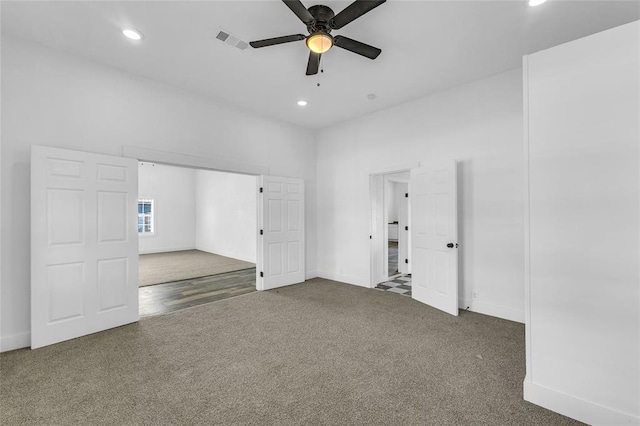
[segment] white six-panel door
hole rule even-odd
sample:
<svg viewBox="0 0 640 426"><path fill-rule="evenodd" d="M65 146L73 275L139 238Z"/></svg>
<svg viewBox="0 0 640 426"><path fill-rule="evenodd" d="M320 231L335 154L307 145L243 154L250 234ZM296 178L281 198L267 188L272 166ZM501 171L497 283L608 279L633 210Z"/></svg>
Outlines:
<svg viewBox="0 0 640 426"><path fill-rule="evenodd" d="M457 242L457 181L455 160L438 164L422 166L411 171L411 182L410 186L411 206L412 284L412 298L454 315L458 316L458 278L457 269L458 265Z"/></svg>
<svg viewBox="0 0 640 426"><path fill-rule="evenodd" d="M261 176L259 180L259 214L257 278L257 289L266 290L302 282L305 280L305 249L304 232L305 228L304 215L304 181L300 179L265 176Z"/></svg>
<svg viewBox="0 0 640 426"><path fill-rule="evenodd" d="M38 146L33 146L31 169L31 347L35 348L138 321L138 288L137 265L138 259L137 214L137 160Z"/></svg>

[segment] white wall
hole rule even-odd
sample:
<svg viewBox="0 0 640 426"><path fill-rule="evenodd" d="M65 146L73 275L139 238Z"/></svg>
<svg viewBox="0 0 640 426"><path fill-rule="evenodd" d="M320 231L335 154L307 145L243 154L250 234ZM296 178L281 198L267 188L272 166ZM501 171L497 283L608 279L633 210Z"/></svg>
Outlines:
<svg viewBox="0 0 640 426"><path fill-rule="evenodd" d="M139 235L139 252L143 254L192 249L196 249L256 263L257 197L256 193L257 177L255 176L171 166L156 163L140 162L139 167L139 198L153 199L155 211L155 232L152 236Z"/></svg>
<svg viewBox="0 0 640 426"><path fill-rule="evenodd" d="M36 144L120 156L124 146L136 146L144 149L183 153L196 157L223 160L266 167L272 175L306 179L306 268L308 277L316 272L316 184L315 141L312 132L292 125L238 111L203 97L110 68L31 43L16 41L3 36L1 48L2 153L0 210L2 233L0 292L1 306L0 351L29 345L30 323L30 146Z"/></svg>
<svg viewBox="0 0 640 426"><path fill-rule="evenodd" d="M520 321L524 321L523 245L522 71L517 69L467 85L443 92L322 131L318 134L318 268L321 276L363 286L370 286L369 254L370 216L369 173L397 166L397 170L405 169L407 164L434 158L449 158L458 160L459 196L460 290L461 306L480 312ZM472 291L479 297L472 301Z"/></svg>
<svg viewBox="0 0 640 426"><path fill-rule="evenodd" d="M408 184L404 183L394 182L393 187L393 194L394 198L393 202L394 206L394 212L393 221L399 221L401 216L400 207L403 198L408 191Z"/></svg>
<svg viewBox="0 0 640 426"><path fill-rule="evenodd" d="M154 253L192 249L196 248L195 234L196 230L196 170L182 167L175 167L158 164L140 162L139 167L139 174L138 195L140 199L154 199L154 235L139 235L139 253Z"/></svg>
<svg viewBox="0 0 640 426"><path fill-rule="evenodd" d="M640 424L640 224L639 146L640 136L640 22L636 22L531 55L525 60L528 130L529 188L529 238L527 338L527 377L524 388L525 399L591 424Z"/></svg>
<svg viewBox="0 0 640 426"><path fill-rule="evenodd" d="M255 176L199 170L196 173L196 234L195 243L197 249L254 263L256 262L257 226L257 180Z"/></svg>
<svg viewBox="0 0 640 426"><path fill-rule="evenodd" d="M398 221L398 207L397 200L398 196L397 191L397 184L391 181L385 176L384 200L387 219L387 223L393 223L394 221Z"/></svg>

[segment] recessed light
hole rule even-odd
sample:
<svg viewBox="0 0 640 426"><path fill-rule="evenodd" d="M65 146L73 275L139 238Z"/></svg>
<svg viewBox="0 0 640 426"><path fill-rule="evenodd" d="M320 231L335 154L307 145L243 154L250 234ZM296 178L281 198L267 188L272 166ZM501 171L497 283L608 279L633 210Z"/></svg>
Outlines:
<svg viewBox="0 0 640 426"><path fill-rule="evenodd" d="M534 7L540 5L546 2L548 0L529 0L528 5Z"/></svg>
<svg viewBox="0 0 640 426"><path fill-rule="evenodd" d="M140 32L136 30L129 28L125 28L123 29L122 30L122 34L126 37L132 40L136 40L137 41L142 39L144 35Z"/></svg>
<svg viewBox="0 0 640 426"><path fill-rule="evenodd" d="M302 107L307 105L308 104L307 101L303 100L299 100L298 102L297 100L297 105Z"/></svg>

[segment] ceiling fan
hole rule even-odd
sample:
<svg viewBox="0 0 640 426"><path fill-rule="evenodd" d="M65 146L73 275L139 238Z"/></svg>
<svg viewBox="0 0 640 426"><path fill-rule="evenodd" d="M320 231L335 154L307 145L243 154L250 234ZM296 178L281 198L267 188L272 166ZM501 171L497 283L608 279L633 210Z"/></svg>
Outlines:
<svg viewBox="0 0 640 426"><path fill-rule="evenodd" d="M316 5L307 9L299 0L282 0L307 27L309 35L297 34L249 42L253 48L259 48L297 41L306 40L306 44L311 52L308 61L306 75L314 75L318 73L321 55L334 46L342 48L374 60L381 53L380 49L340 35L333 36L330 34L332 30L341 28L385 2L387 0L356 0L336 15L330 7L322 5Z"/></svg>

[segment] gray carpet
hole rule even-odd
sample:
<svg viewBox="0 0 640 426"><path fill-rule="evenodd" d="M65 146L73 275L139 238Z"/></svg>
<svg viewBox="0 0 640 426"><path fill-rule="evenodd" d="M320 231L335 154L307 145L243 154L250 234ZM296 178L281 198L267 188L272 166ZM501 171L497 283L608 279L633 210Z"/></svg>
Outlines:
<svg viewBox="0 0 640 426"><path fill-rule="evenodd" d="M185 424L264 425L281 424L472 425L569 425L578 423L522 400L522 383L524 375L524 326L516 323L467 312L455 318L400 295L317 279L302 284L267 292L254 293L143 320L135 324L36 350L20 350L0 355L1 425L49 424L95 424L128 425Z"/></svg>
<svg viewBox="0 0 640 426"><path fill-rule="evenodd" d="M184 280L253 268L256 264L199 250L184 250L179 251L149 254L140 255L138 268L139 282L139 287Z"/></svg>

